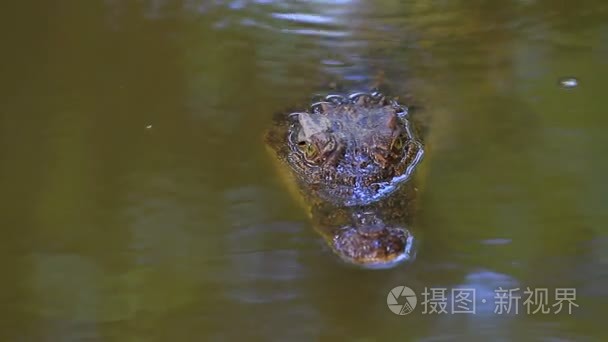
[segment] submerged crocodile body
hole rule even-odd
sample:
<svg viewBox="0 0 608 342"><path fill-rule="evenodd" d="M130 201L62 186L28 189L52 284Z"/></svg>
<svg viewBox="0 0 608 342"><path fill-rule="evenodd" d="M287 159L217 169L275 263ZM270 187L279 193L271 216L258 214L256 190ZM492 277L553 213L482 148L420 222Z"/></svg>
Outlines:
<svg viewBox="0 0 608 342"><path fill-rule="evenodd" d="M280 114L264 139L297 187L308 209L315 228L324 238L335 253L348 262L367 267L388 267L413 256L413 237L409 228L414 207L416 190L410 179L423 154L423 145L415 136L407 108L376 92L326 96L322 101L313 103L307 111Z"/></svg>

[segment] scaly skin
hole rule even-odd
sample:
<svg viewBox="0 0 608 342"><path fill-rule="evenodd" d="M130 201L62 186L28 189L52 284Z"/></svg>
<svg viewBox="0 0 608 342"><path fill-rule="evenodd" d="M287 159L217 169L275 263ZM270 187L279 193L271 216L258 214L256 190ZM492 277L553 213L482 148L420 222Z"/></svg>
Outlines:
<svg viewBox="0 0 608 342"><path fill-rule="evenodd" d="M411 258L413 237L407 227L411 222L416 190L410 179L423 154L422 144L414 135L406 109L393 100L389 100L379 93L357 93L346 96L330 95L323 101L315 103L306 111L279 115L266 135L266 142L294 181L307 206L315 228L325 239L334 252L346 261L367 267L387 267Z"/></svg>

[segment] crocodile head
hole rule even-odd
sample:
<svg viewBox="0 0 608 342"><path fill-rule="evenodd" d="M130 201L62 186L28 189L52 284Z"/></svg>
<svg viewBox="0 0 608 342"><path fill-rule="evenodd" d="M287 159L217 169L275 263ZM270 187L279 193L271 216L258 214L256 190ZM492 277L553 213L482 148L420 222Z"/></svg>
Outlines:
<svg viewBox="0 0 608 342"><path fill-rule="evenodd" d="M326 201L343 205L364 205L375 201L387 195L395 189L397 184L408 179L420 157L422 149L419 142L414 138L406 118L407 111L395 102L379 95L355 94L348 97L329 97L324 101L313 104L310 111L291 114L292 120L287 141L289 148L287 160L300 182L304 183Z"/></svg>
<svg viewBox="0 0 608 342"><path fill-rule="evenodd" d="M408 200L402 201L407 195L393 193L410 178L423 153L422 144L414 137L408 116L407 109L377 93L356 93L349 96L332 95L312 104L308 110L283 116L269 132L266 141L293 176L310 208L316 228L323 235L334 252L349 262L366 266L387 266L411 257L412 236L404 224L384 223L386 217L397 217L406 210Z"/></svg>

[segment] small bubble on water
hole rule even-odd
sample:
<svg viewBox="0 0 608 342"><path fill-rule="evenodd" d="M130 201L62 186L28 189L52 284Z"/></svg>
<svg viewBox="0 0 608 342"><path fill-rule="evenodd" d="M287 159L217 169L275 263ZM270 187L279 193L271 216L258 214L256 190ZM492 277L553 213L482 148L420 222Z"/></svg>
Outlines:
<svg viewBox="0 0 608 342"><path fill-rule="evenodd" d="M559 80L559 83L562 88L564 88L568 89L577 87L579 84L579 80L573 77L564 77Z"/></svg>

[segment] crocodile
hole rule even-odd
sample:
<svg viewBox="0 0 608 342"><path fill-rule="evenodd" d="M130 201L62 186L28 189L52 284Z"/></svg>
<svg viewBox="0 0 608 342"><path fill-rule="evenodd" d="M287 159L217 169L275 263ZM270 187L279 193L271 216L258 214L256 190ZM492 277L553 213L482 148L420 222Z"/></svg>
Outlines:
<svg viewBox="0 0 608 342"><path fill-rule="evenodd" d="M411 226L415 208L417 188L413 179L414 171L424 155L424 145L418 137L407 107L377 91L328 95L309 105L304 111L279 112L265 135L265 142L282 169L307 210L314 228L324 239L333 252L346 262L368 268L388 268L406 260L412 260L415 254L414 241Z"/></svg>

